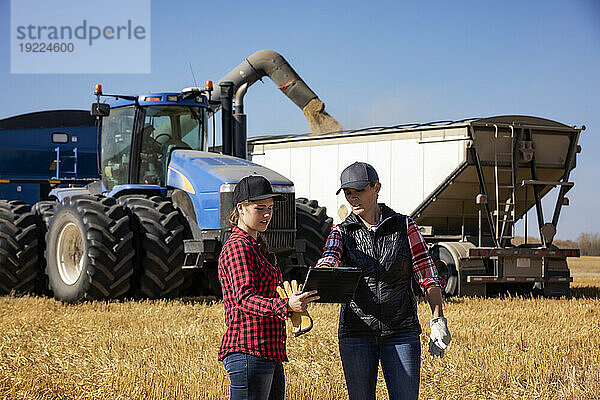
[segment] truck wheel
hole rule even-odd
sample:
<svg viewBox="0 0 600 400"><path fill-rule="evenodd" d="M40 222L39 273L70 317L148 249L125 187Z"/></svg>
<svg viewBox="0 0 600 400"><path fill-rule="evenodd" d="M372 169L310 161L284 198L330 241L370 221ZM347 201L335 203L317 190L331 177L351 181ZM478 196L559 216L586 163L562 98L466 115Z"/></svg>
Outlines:
<svg viewBox="0 0 600 400"><path fill-rule="evenodd" d="M542 284L543 290L543 295L546 297L558 298L563 296L568 298L570 295L570 282L545 282ZM570 273L566 259L547 259L548 267L548 276L555 278L569 278ZM549 247L553 250L558 250L558 246L552 245Z"/></svg>
<svg viewBox="0 0 600 400"><path fill-rule="evenodd" d="M558 298L563 297L570 297L570 283L544 283L542 287L543 287L543 293L544 297Z"/></svg>
<svg viewBox="0 0 600 400"><path fill-rule="evenodd" d="M453 256L447 248L442 246L435 246L430 250L430 254L436 266L438 273L444 280L447 284L442 289L444 296L456 296L458 293L458 273Z"/></svg>
<svg viewBox="0 0 600 400"><path fill-rule="evenodd" d="M13 291L24 293L34 291L36 279L38 275L38 245L39 233L35 218L28 205L20 201L14 201L0 200L0 295L7 294Z"/></svg>
<svg viewBox="0 0 600 400"><path fill-rule="evenodd" d="M36 293L48 296L52 296L52 292L50 291L48 279L45 273L46 264L45 255L46 246L45 237L48 229L48 225L50 220L54 214L54 208L58 203L54 200L45 200L37 203L32 206L31 210L35 217L39 228L38 231L38 266L39 270L35 285L35 291Z"/></svg>
<svg viewBox="0 0 600 400"><path fill-rule="evenodd" d="M296 226L297 230L296 239L305 241L306 247L306 251L304 254L304 261L309 267L314 267L317 261L321 258L326 239L331 231L333 219L327 216L326 211L326 207L319 207L317 200L309 200L305 198L296 198Z"/></svg>
<svg viewBox="0 0 600 400"><path fill-rule="evenodd" d="M130 214L136 252L134 282L134 295L150 298L169 298L176 297L184 281L184 276L182 268L184 260L183 242L185 231L185 227L179 211L175 209L171 201L160 196L129 195L119 198L119 202L127 208Z"/></svg>
<svg viewBox="0 0 600 400"><path fill-rule="evenodd" d="M101 196L77 195L65 199L56 206L54 214L49 222L46 238L46 271L51 289L57 299L70 302L121 297L130 290L130 279L133 273L133 262L134 252L132 244L133 235L129 227L129 219L123 207L117 203L115 199Z"/></svg>

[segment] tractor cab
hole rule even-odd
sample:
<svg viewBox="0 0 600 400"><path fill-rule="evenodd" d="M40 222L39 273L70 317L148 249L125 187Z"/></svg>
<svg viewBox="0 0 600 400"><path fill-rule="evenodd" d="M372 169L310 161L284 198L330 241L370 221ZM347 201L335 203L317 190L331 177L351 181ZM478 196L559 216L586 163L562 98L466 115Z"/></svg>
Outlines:
<svg viewBox="0 0 600 400"><path fill-rule="evenodd" d="M210 110L206 96L196 93L192 96L175 93L161 93L138 96L115 96L103 110L98 110L98 103L94 104L92 113L98 116L104 116L101 120L102 127L100 164L103 186L110 191L116 186L125 184L166 185L167 168L171 152L175 149L207 150L207 117Z"/></svg>

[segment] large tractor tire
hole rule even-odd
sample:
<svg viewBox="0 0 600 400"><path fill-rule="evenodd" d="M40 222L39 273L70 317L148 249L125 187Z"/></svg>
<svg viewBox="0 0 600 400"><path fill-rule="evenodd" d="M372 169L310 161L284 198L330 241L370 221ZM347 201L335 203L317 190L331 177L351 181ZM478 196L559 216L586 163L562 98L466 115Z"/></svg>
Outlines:
<svg viewBox="0 0 600 400"><path fill-rule="evenodd" d="M32 213L37 216L39 221L44 223L45 229L46 231L50 220L54 214L54 210L58 203L57 201L53 200L44 200L36 203L31 209Z"/></svg>
<svg viewBox="0 0 600 400"><path fill-rule="evenodd" d="M42 295L52 296L47 276L45 273L46 265L45 254L46 246L45 237L48 229L48 225L50 220L54 214L54 208L59 203L55 200L43 200L33 205L31 209L32 213L35 215L38 226L39 239L38 240L38 265L39 271L35 285L35 292Z"/></svg>
<svg viewBox="0 0 600 400"><path fill-rule="evenodd" d="M325 207L319 207L317 200L309 200L305 198L296 198L296 226L297 230L296 239L304 241L305 245L304 262L310 267L314 267L317 261L321 258L326 239L331 231L333 219L327 216L327 211Z"/></svg>
<svg viewBox="0 0 600 400"><path fill-rule="evenodd" d="M117 203L115 199L101 196L77 195L65 199L55 207L53 215L49 221L46 237L46 271L50 288L57 299L69 302L84 300L109 299L123 297L130 289L130 280L133 273L133 234L129 227L129 219L123 207Z"/></svg>
<svg viewBox="0 0 600 400"><path fill-rule="evenodd" d="M0 295L7 294L13 291L22 293L33 292L39 271L38 266L38 253L39 233L35 217L28 205L20 201L14 201L0 200Z"/></svg>
<svg viewBox="0 0 600 400"><path fill-rule="evenodd" d="M184 255L183 242L186 228L180 213L173 205L171 201L159 196L129 195L119 198L119 202L126 207L130 215L136 252L134 282L134 295L139 297L154 298L172 298L177 296L184 281L184 276L182 268L184 261Z"/></svg>

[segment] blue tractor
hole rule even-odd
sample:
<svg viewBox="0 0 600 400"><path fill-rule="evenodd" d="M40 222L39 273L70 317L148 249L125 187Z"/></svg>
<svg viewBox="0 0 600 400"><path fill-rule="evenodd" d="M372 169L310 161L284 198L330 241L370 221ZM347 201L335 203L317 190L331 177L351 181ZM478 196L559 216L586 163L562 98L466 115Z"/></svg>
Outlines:
<svg viewBox="0 0 600 400"><path fill-rule="evenodd" d="M154 93L134 96L104 94L100 85L96 85L97 102L92 105L91 116L96 119L95 126L88 123L82 125L98 144L61 153L56 145L55 176L27 178L0 171L0 183L27 185L28 198L18 198L7 188L0 203L0 293L40 291L51 292L55 298L66 301L119 298L123 297L170 298L186 293L218 296L220 292L215 267L221 246L231 232L229 221L233 190L242 177L252 174L262 174L272 183L274 190L288 198L276 211L265 237L279 259L279 265L287 277L300 278L308 265L315 263L333 221L315 201L295 199L293 183L282 175L247 160L245 118L243 111L243 97L249 85L268 75L301 108L317 97L277 52L262 51L254 54L223 78L214 90L211 83L205 88L192 87L174 93ZM222 148L209 150L209 121L219 109L222 116ZM63 137L51 137L71 143L73 134L62 124ZM97 150L97 157L89 158L90 149ZM109 97L108 103L100 102L100 97ZM86 176L80 172L91 167Z"/></svg>

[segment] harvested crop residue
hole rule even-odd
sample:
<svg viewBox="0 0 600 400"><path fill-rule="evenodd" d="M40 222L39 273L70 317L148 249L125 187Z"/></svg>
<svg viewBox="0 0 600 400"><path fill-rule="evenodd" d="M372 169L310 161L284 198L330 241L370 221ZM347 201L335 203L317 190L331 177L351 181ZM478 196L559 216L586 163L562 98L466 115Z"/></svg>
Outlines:
<svg viewBox="0 0 600 400"><path fill-rule="evenodd" d="M342 130L341 124L325 111L325 104L318 98L314 98L303 108L303 112L310 126L312 134L321 134L340 131Z"/></svg>

